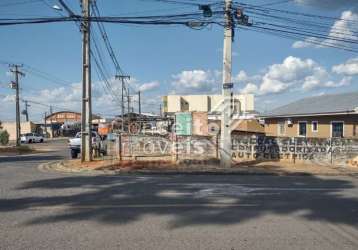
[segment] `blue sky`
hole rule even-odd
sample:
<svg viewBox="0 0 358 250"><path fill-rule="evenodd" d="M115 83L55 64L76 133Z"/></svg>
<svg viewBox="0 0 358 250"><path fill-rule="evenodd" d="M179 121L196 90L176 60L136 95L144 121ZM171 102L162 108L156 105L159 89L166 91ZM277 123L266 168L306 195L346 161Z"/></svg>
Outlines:
<svg viewBox="0 0 358 250"><path fill-rule="evenodd" d="M143 90L143 110L149 112L159 112L160 97L169 93L192 94L219 93L221 81L223 34L223 28L215 26L201 30L194 30L179 26L163 27L122 25L118 24L105 24L111 42L124 71L132 76L131 85L133 91ZM356 54L331 48L320 48L277 37L245 30L239 30L233 46L233 76L236 92L254 93L256 97L256 110L264 111L307 96L354 91L358 91L357 77L358 73L358 61ZM7 62L23 63L45 73L51 77L55 76L57 80L51 81L38 77L32 72L25 72L26 76L21 79L21 98L54 105L55 111L64 108L80 111L81 52L81 35L76 25L72 23L49 24L0 27L0 120L13 120L15 116L14 92L6 86L14 78L9 72ZM107 16L142 15L177 13L196 10L193 6L177 5L149 0L108 0L104 1L96 0L102 14ZM353 0L334 1L328 0L293 0L289 3L273 5L277 8L329 16L341 17L345 15L354 20L358 20L357 1ZM0 4L0 18L40 16L54 16L62 14L50 8L53 4L58 4L56 0L35 1L14 5L17 2L27 2L22 0L2 0ZM120 113L118 105L104 92L93 68L94 112L107 116ZM29 112L31 120L38 121L49 108L32 103ZM78 0L66 0L70 7L79 13ZM265 4L275 2L271 0L243 1L252 4ZM113 77L115 71L107 57L109 76ZM119 90L119 83L110 78L115 90ZM332 22L332 26L340 24Z"/></svg>

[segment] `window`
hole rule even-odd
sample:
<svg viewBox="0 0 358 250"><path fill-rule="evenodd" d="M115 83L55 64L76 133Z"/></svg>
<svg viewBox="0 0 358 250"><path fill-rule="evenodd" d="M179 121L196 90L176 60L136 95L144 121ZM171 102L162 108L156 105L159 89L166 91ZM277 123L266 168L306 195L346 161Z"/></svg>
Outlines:
<svg viewBox="0 0 358 250"><path fill-rule="evenodd" d="M312 132L318 132L318 122L316 121L312 121Z"/></svg>
<svg viewBox="0 0 358 250"><path fill-rule="evenodd" d="M334 137L343 137L344 135L344 123L342 122L332 122L331 125L331 134L332 132L331 136Z"/></svg>
<svg viewBox="0 0 358 250"><path fill-rule="evenodd" d="M278 123L278 135L285 135L285 131L286 133L285 128L285 122L283 121L279 122Z"/></svg>
<svg viewBox="0 0 358 250"><path fill-rule="evenodd" d="M358 127L355 123L353 126L353 135L355 138L358 134L357 129L358 131Z"/></svg>
<svg viewBox="0 0 358 250"><path fill-rule="evenodd" d="M306 137L307 131L307 122L299 122L298 130L298 134L299 136L303 136Z"/></svg>

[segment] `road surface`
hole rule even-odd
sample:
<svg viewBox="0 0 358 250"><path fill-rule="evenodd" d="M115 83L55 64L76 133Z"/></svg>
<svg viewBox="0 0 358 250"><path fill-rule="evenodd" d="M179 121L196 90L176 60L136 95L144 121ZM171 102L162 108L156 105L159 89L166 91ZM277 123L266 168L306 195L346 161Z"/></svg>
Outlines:
<svg viewBox="0 0 358 250"><path fill-rule="evenodd" d="M305 176L307 177L216 175L110 176L96 176L92 174L69 174L39 171L38 165L43 162L68 158L68 152L63 142L57 141L43 146L55 149L55 151L37 155L10 157L0 156L0 249L246 249L358 249L358 179L349 177L327 177Z"/></svg>

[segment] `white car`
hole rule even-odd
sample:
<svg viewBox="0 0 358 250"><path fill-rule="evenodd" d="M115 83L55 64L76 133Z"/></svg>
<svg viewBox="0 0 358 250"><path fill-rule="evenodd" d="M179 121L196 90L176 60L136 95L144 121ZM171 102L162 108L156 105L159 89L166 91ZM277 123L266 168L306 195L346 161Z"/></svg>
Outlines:
<svg viewBox="0 0 358 250"><path fill-rule="evenodd" d="M69 147L71 151L71 158L76 159L81 150L81 132L78 132L74 138L68 140L69 143ZM92 131L92 147L97 149L104 155L106 155L106 146L102 141L102 139L97 132Z"/></svg>
<svg viewBox="0 0 358 250"><path fill-rule="evenodd" d="M21 136L21 142L24 143L42 143L44 142L44 138L43 136L36 133L28 133Z"/></svg>

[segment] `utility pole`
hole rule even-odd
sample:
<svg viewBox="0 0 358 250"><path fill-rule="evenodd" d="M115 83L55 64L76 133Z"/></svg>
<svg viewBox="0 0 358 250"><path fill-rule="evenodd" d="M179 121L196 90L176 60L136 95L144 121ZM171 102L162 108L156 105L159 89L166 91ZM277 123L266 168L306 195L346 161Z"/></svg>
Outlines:
<svg viewBox="0 0 358 250"><path fill-rule="evenodd" d="M141 91L138 91L138 112L141 117Z"/></svg>
<svg viewBox="0 0 358 250"><path fill-rule="evenodd" d="M83 78L82 87L82 104L81 127L81 162L92 161L92 135L91 131L92 125L92 116L91 93L91 69L90 46L90 0L82 0L82 9L83 21L81 26L83 35L82 53L83 53L83 72L82 80Z"/></svg>
<svg viewBox="0 0 358 250"><path fill-rule="evenodd" d="M45 133L45 137L47 137L47 118L46 120L47 116L47 112L45 112L44 115L44 121Z"/></svg>
<svg viewBox="0 0 358 250"><path fill-rule="evenodd" d="M128 121L130 117L130 115L129 117L130 109L130 91L128 87L127 89L127 107L128 115L127 113L128 117Z"/></svg>
<svg viewBox="0 0 358 250"><path fill-rule="evenodd" d="M124 105L124 91L125 87L124 80L127 79L129 80L130 78L130 76L126 75L116 75L115 78L119 80L121 80L121 110L122 126L122 132L124 132L124 108L125 110Z"/></svg>
<svg viewBox="0 0 358 250"><path fill-rule="evenodd" d="M220 159L220 163L221 167L227 168L231 167L231 152L232 148L231 135L231 129L232 97L233 88L232 77L232 41L233 37L232 8L232 0L225 0L225 24L224 37L223 60L223 80L222 89L223 105L221 119L221 136Z"/></svg>
<svg viewBox="0 0 358 250"><path fill-rule="evenodd" d="M9 70L13 73L14 73L15 78L15 82L12 82L11 87L12 88L16 90L16 146L20 146L21 127L20 122L20 106L19 99L20 101L19 94L19 75L24 76L26 75L18 70L21 66L22 65L18 65L14 64L16 65L10 65L11 69Z"/></svg>
<svg viewBox="0 0 358 250"><path fill-rule="evenodd" d="M29 121L28 108L29 107L31 106L29 105L27 100L24 101L25 105L25 110L24 115L25 113L26 122L28 122Z"/></svg>
<svg viewBox="0 0 358 250"><path fill-rule="evenodd" d="M139 121L139 132L143 131L142 130L142 123L141 119L142 121L141 110L141 91L138 91L138 105Z"/></svg>
<svg viewBox="0 0 358 250"><path fill-rule="evenodd" d="M51 138L55 137L54 136L53 127L52 116L53 112L53 108L50 104L50 120L51 134Z"/></svg>

